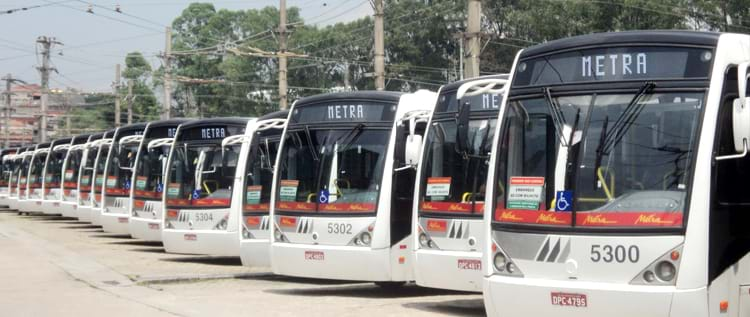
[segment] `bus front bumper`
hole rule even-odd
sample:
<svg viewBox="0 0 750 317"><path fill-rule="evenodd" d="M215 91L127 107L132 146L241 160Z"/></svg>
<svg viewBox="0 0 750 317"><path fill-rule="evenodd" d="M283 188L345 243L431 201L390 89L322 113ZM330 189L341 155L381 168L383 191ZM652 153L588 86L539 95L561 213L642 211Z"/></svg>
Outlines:
<svg viewBox="0 0 750 317"><path fill-rule="evenodd" d="M36 203L32 200L25 199L23 200L18 200L17 204L17 208L19 212L29 213L31 212L35 212L36 208Z"/></svg>
<svg viewBox="0 0 750 317"><path fill-rule="evenodd" d="M236 232L231 232L223 230L182 230L166 229L162 231L162 240L166 253L205 255L218 256L239 256L239 234Z"/></svg>
<svg viewBox="0 0 750 317"><path fill-rule="evenodd" d="M92 225L101 226L101 207L93 207L93 206L89 208L89 218Z"/></svg>
<svg viewBox="0 0 750 317"><path fill-rule="evenodd" d="M484 299L485 307L488 316L501 316L505 317L522 316L544 316L567 317L595 316L624 317L628 316L651 317L665 317L672 316L671 311L674 300L682 301L688 298L702 298L706 301L705 289L679 291L673 286L658 286L566 281L545 280L526 278L508 277L495 275L484 279ZM564 305L560 303L561 295L567 298L575 297L580 298L585 298L585 305Z"/></svg>
<svg viewBox="0 0 750 317"><path fill-rule="evenodd" d="M83 205L77 205L75 214L79 221L91 223L91 206Z"/></svg>
<svg viewBox="0 0 750 317"><path fill-rule="evenodd" d="M300 277L360 281L385 282L393 281L391 271L391 258L390 249L373 249L364 247L346 246L330 246L281 243L273 243L270 250L272 270L276 274ZM406 262L400 265L410 265Z"/></svg>
<svg viewBox="0 0 750 317"><path fill-rule="evenodd" d="M53 215L57 214L62 215L61 207L60 209L61 204L60 200L42 200L41 203L41 211L45 214L49 215Z"/></svg>
<svg viewBox="0 0 750 317"><path fill-rule="evenodd" d="M243 266L258 267L270 267L270 241L266 239L244 239L240 241L240 253L241 261Z"/></svg>
<svg viewBox="0 0 750 317"><path fill-rule="evenodd" d="M129 232L132 237L136 239L148 241L158 242L162 242L162 236L161 227L162 225L160 220L143 218L135 217L130 217L129 224Z"/></svg>
<svg viewBox="0 0 750 317"><path fill-rule="evenodd" d="M427 287L472 292L482 292L482 278L481 253L468 251L451 251L419 249L415 253L414 274L417 285Z"/></svg>
<svg viewBox="0 0 750 317"><path fill-rule="evenodd" d="M59 207L56 207L63 216L66 217L77 218L78 215L76 211L77 204L75 202L61 201L59 205Z"/></svg>
<svg viewBox="0 0 750 317"><path fill-rule="evenodd" d="M99 218L103 231L114 234L126 235L130 235L129 226L129 218L127 214L110 212L108 213L102 213Z"/></svg>

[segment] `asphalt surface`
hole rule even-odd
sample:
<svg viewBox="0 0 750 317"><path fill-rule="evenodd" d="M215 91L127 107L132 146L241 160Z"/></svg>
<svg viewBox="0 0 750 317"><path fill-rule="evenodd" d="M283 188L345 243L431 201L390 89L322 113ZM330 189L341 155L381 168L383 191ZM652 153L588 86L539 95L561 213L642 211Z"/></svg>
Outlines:
<svg viewBox="0 0 750 317"><path fill-rule="evenodd" d="M0 208L0 312L0 316L237 316L407 316L485 316L481 295L422 288L410 285L395 289L383 289L373 284L275 276L266 268L250 268L241 266L239 258L176 255L164 253L161 244L135 240L125 236L105 233L99 227L67 218L40 215L24 216Z"/></svg>

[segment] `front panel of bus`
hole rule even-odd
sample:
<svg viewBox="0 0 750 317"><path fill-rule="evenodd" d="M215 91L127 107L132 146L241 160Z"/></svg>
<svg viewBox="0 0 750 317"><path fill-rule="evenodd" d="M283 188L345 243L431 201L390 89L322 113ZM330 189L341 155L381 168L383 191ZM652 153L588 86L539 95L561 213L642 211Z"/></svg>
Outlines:
<svg viewBox="0 0 750 317"><path fill-rule="evenodd" d="M151 127L147 128L140 148L138 152L138 158L135 167L135 181L133 193L132 217L147 219L160 222L163 216L162 196L165 186L165 180L167 167L167 163L171 146L171 141L174 137L177 130L177 125L169 126ZM151 229L155 230L159 229L159 223L150 224ZM158 143L152 144L153 140ZM160 142L162 140L167 142Z"/></svg>
<svg viewBox="0 0 750 317"><path fill-rule="evenodd" d="M7 152L0 160L0 194L5 200L9 196L10 190L10 185L13 171L14 167L14 162L15 150L12 152Z"/></svg>
<svg viewBox="0 0 750 317"><path fill-rule="evenodd" d="M63 164L62 198L62 202L73 204L77 203L78 197L78 178L80 171L82 162L84 158L85 149L82 144L78 144L78 145L70 149L67 154Z"/></svg>
<svg viewBox="0 0 750 317"><path fill-rule="evenodd" d="M28 179L28 194L27 199L32 200L37 200L40 205L42 197L43 191L42 185L44 180L44 170L49 152L46 148L42 150L37 150L31 161Z"/></svg>
<svg viewBox="0 0 750 317"><path fill-rule="evenodd" d="M27 160L28 155L20 154L14 158L14 164L9 186L9 197L12 198L19 199L20 197L21 190L25 191L26 177L27 171L27 167L25 167L25 163ZM21 187L21 182L23 179L23 187Z"/></svg>
<svg viewBox="0 0 750 317"><path fill-rule="evenodd" d="M63 176L63 166L68 150L67 146L51 151L46 163L44 181L43 188L44 186L44 193L43 200L54 201L60 200L61 196L60 195L61 184ZM50 205L51 208L54 205Z"/></svg>
<svg viewBox="0 0 750 317"><path fill-rule="evenodd" d="M221 141L226 137L244 134L245 125L216 124L211 126L195 126L191 128L181 127L174 143L169 162L168 182L166 188L166 200L165 229L182 230L210 230L235 232L239 228L228 227L228 218L230 213L232 190L237 164L240 145L222 148ZM184 239L195 239L190 235Z"/></svg>
<svg viewBox="0 0 750 317"><path fill-rule="evenodd" d="M93 214L99 214L99 209L102 205L102 193L105 182L106 162L108 155L110 151L111 145L105 143L98 147L93 167L93 185L91 191L93 198L92 202Z"/></svg>
<svg viewBox="0 0 750 317"><path fill-rule="evenodd" d="M416 260L415 274L418 283L428 286L477 291L481 290L481 250L484 240L483 214L489 157L502 95L485 94L463 98L460 102L456 98L456 88L441 92L428 129L423 158L420 165L419 200L417 207L418 216L415 230L419 233L415 246ZM468 126L468 138L461 140L458 136L458 111L461 106L471 107ZM462 148L457 142L465 142Z"/></svg>
<svg viewBox="0 0 750 317"><path fill-rule="evenodd" d="M93 188L94 173L97 154L99 147L89 144L82 154L83 160L80 167L78 182L78 206L90 207L92 203L91 198L91 192Z"/></svg>
<svg viewBox="0 0 750 317"><path fill-rule="evenodd" d="M485 285L488 312L512 316L553 314L563 316L578 314L589 315L668 316L682 255L687 211L700 122L705 109L709 75L714 54L711 47L657 44L647 45L623 44L617 46L584 48L520 58L517 63L495 150L494 194L489 208L491 228L486 271L491 276Z"/></svg>
<svg viewBox="0 0 750 317"><path fill-rule="evenodd" d="M246 240L270 240L270 223L269 215L272 190L271 190L274 174L274 166L279 148L282 129L274 128L256 132L250 145L245 168L242 205L242 232L241 239Z"/></svg>
<svg viewBox="0 0 750 317"><path fill-rule="evenodd" d="M140 144L140 138L128 138L123 141L124 138L132 136L139 136L143 134L143 129L130 129L117 132L116 139L109 152L106 164L104 206L101 212L112 214L127 214L130 203L130 190L133 185L133 172L132 168L135 162ZM118 218L118 222L127 221L127 218Z"/></svg>

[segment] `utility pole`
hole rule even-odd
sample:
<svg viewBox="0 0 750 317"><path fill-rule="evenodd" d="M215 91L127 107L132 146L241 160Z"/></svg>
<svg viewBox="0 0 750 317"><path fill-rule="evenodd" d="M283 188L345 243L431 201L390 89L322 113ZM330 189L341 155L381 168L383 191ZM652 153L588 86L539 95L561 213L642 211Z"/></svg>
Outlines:
<svg viewBox="0 0 750 317"><path fill-rule="evenodd" d="M134 99L133 92L134 80L129 78L128 83L128 90L127 103L128 101L127 108L127 121L128 125L132 124L133 123L132 119L133 115L133 105Z"/></svg>
<svg viewBox="0 0 750 317"><path fill-rule="evenodd" d="M40 71L41 77L42 94L41 99L41 110L40 133L40 142L47 142L47 114L49 86L49 71L58 71L54 68L50 67L50 54L52 46L56 44L63 45L53 37L39 36L36 42L42 46L42 66L36 68Z"/></svg>
<svg viewBox="0 0 750 317"><path fill-rule="evenodd" d="M115 127L121 127L121 103L119 90L120 86L120 79L121 75L120 64L116 64L115 75L114 91L115 97Z"/></svg>
<svg viewBox="0 0 750 317"><path fill-rule="evenodd" d="M10 122L9 122L12 111L12 100L11 85L14 83L21 83L26 84L26 82L22 80L18 79L14 79L11 74L7 74L7 76L1 79L6 81L6 92L5 90L6 98L6 103L4 109L3 123L4 129L4 148L10 148Z"/></svg>
<svg viewBox="0 0 750 317"><path fill-rule="evenodd" d="M467 46L468 53L466 57L465 67L464 71L465 77L470 78L477 77L480 75L479 58L481 47L480 43L481 35L481 0L468 0L467 31L466 30Z"/></svg>
<svg viewBox="0 0 750 317"><path fill-rule="evenodd" d="M287 85L287 58L286 54L287 50L287 31L286 27L287 21L286 0L280 0L280 5L279 9L280 17L280 21L278 30L279 42L279 83L279 107L282 111L288 109L288 105L287 94L288 90Z"/></svg>
<svg viewBox="0 0 750 317"><path fill-rule="evenodd" d="M163 81L164 79L164 100L162 112L160 117L164 120L170 118L171 104L171 52L172 42L171 35L172 31L171 27L167 26L166 29L166 39L165 46L164 65L165 71Z"/></svg>
<svg viewBox="0 0 750 317"><path fill-rule="evenodd" d="M384 7L383 0L374 0L374 42L375 50L374 54L375 82L375 86L377 90L385 90L385 74L384 59L385 55L384 50Z"/></svg>

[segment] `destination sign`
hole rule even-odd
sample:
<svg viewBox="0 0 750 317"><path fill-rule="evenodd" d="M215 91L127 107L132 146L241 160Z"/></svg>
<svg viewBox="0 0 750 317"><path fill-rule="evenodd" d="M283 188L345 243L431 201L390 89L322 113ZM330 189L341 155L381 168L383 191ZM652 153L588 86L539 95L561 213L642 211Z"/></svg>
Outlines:
<svg viewBox="0 0 750 317"><path fill-rule="evenodd" d="M395 115L396 105L394 104L354 101L343 101L334 103L324 103L301 107L294 110L291 119L293 123L341 122L383 122L392 121Z"/></svg>
<svg viewBox="0 0 750 317"><path fill-rule="evenodd" d="M464 96L460 102L462 104L469 103L471 111L499 111L500 105L502 98L502 94L479 94L481 95L469 96ZM435 110L436 113L445 112L457 112L459 108L459 100L456 99L457 92L455 90L446 92L440 94Z"/></svg>
<svg viewBox="0 0 750 317"><path fill-rule="evenodd" d="M221 140L225 138L233 135L244 134L245 127L233 126L199 126L184 131L180 139L185 140Z"/></svg>
<svg viewBox="0 0 750 317"><path fill-rule="evenodd" d="M512 87L536 86L543 85L606 81L685 79L695 79L708 78L714 53L708 49L680 47L640 47L628 46L580 50L525 60L521 60L516 67L516 72Z"/></svg>
<svg viewBox="0 0 750 317"><path fill-rule="evenodd" d="M149 128L147 137L150 138L154 139L159 138L173 138L176 134L177 130L177 126L163 126L165 127Z"/></svg>
<svg viewBox="0 0 750 317"><path fill-rule="evenodd" d="M117 138L120 139L127 136L139 135L143 135L144 131L143 129L138 129L140 130L129 130L118 132Z"/></svg>

